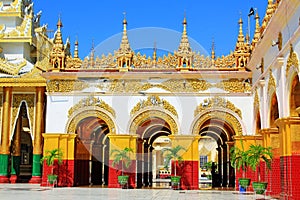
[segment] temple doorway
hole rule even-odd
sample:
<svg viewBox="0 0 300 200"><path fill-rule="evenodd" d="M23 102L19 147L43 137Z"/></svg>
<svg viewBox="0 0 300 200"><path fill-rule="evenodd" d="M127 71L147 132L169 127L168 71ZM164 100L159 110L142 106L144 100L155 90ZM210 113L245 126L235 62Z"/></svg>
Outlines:
<svg viewBox="0 0 300 200"><path fill-rule="evenodd" d="M82 119L78 124L76 130L77 137L75 147L75 180L74 182L76 186L90 185L108 185L109 175L109 152L110 144L109 139L106 135L110 132L108 126L103 119L94 116Z"/></svg>
<svg viewBox="0 0 300 200"><path fill-rule="evenodd" d="M33 148L31 135L31 131L30 122L28 116L28 110L25 102L23 101L20 106L19 111L14 128L14 133L11 141L10 152L10 176L11 174L10 181L12 184L17 182L22 183L28 183L31 178L32 174L33 154Z"/></svg>

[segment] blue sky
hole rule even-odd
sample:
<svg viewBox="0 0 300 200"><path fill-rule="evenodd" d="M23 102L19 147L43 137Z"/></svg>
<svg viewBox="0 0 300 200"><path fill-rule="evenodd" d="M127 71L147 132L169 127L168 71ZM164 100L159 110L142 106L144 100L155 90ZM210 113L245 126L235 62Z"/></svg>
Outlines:
<svg viewBox="0 0 300 200"><path fill-rule="evenodd" d="M95 47L104 43L110 38L113 38L122 32L122 28L123 13L125 10L128 23L127 27L129 31L128 35L130 43L139 42L139 46L142 40L152 44L156 41L158 49L163 41L167 41L173 44L176 49L180 41L167 36L172 31L181 33L184 14L185 12L188 24L187 30L188 35L204 48L208 52L210 52L212 41L214 38L216 53L217 56L225 55L234 49L237 38L238 30L238 21L241 15L244 22L244 31L246 32L248 20L248 14L251 7L257 8L259 14L262 20L265 14L267 4L267 0L218 0L214 1L194 0L154 0L150 1L124 0L108 0L104 1L100 0L79 1L69 0L34 0L34 7L35 13L42 10L41 24L48 24L48 29L55 30L59 14L63 23L63 39L70 37L73 52L74 46L74 42L78 37L79 45L79 54L82 59L88 55L94 42ZM160 40L161 34L157 36L151 37L143 33L152 33L148 27L156 28L154 30L166 30L164 39ZM140 30L143 29L142 35L134 36L133 30ZM253 15L250 20L252 34L255 23ZM107 53L102 51L96 48L96 54ZM116 37L117 43L120 38Z"/></svg>

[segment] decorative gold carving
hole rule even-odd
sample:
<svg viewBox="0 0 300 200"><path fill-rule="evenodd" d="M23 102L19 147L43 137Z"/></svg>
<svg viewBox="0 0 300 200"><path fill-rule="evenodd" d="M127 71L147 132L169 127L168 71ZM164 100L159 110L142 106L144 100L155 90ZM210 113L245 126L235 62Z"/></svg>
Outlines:
<svg viewBox="0 0 300 200"><path fill-rule="evenodd" d="M235 133L235 135L240 136L244 135L243 134L243 130L241 125L237 118L230 114L222 111L210 111L200 116L199 117L196 122L193 126L193 130L192 131L193 135L199 135L200 129L203 124L204 123L211 119L219 119L223 121L225 122L223 123L228 123L233 129Z"/></svg>
<svg viewBox="0 0 300 200"><path fill-rule="evenodd" d="M1 36L5 39L14 38L26 38L24 37L31 38L32 36L32 20L33 16L32 9L32 5L28 5L30 6L27 6L25 10L26 10L25 15L22 22L20 26L16 26L15 28L10 31L7 31L6 33L6 28L0 33L4 34ZM17 2L16 0L15 2Z"/></svg>
<svg viewBox="0 0 300 200"><path fill-rule="evenodd" d="M160 97L156 95L151 95L153 96L149 96L146 100L142 100L134 106L130 113L131 115L132 116L139 112L139 111L148 107L150 108L157 107L164 108L162 109L167 110L170 112L175 116L178 117L177 111L176 110L174 106L172 105L167 101L163 99L160 99Z"/></svg>
<svg viewBox="0 0 300 200"><path fill-rule="evenodd" d="M129 134L133 135L136 134L138 128L143 122L151 119L152 118L159 118L164 120L170 127L172 135L178 134L178 125L173 117L172 117L164 111L162 110L147 110L137 115L132 121L130 125L129 132Z"/></svg>
<svg viewBox="0 0 300 200"><path fill-rule="evenodd" d="M73 117L71 118L69 118L69 122L66 129L68 134L75 134L78 123L83 119L87 118L88 117L96 117L103 120L108 126L111 134L115 134L116 132L116 127L114 122L111 118L110 116L103 112L98 110L90 110L82 109L80 112Z"/></svg>
<svg viewBox="0 0 300 200"><path fill-rule="evenodd" d="M65 92L80 91L88 87L89 86L86 82L78 80L52 80L47 82L47 92Z"/></svg>
<svg viewBox="0 0 300 200"><path fill-rule="evenodd" d="M247 82L242 81L237 79L232 79L230 80L225 80L219 83L216 83L214 86L216 87L224 90L231 93L239 93L250 92L251 90L251 85Z"/></svg>
<svg viewBox="0 0 300 200"><path fill-rule="evenodd" d="M255 90L254 103L254 108L255 108L259 109L260 105L260 103L257 89Z"/></svg>
<svg viewBox="0 0 300 200"><path fill-rule="evenodd" d="M0 71L1 71L8 74L13 75L18 75L19 72L21 68L23 68L25 65L26 67L27 61L24 59L19 60L17 63L12 63L7 60L3 58L0 58Z"/></svg>
<svg viewBox="0 0 300 200"><path fill-rule="evenodd" d="M203 102L203 103L198 106L194 112L194 116L196 116L204 111L209 109L224 108L228 109L234 112L242 119L242 115L241 110L236 107L233 103L223 98L219 97L213 97L215 98L205 99Z"/></svg>
<svg viewBox="0 0 300 200"><path fill-rule="evenodd" d="M34 131L34 118L35 98L35 94L13 94L13 102L12 113L11 130L14 130L13 126L15 121L16 121L18 117L19 111L21 104L22 101L25 101L28 115L30 123L30 128L32 136L34 134L33 129Z"/></svg>
<svg viewBox="0 0 300 200"><path fill-rule="evenodd" d="M13 0L15 1L11 2L9 6L5 6L5 8L3 2L0 2L0 12L7 13L20 13L21 11L22 5L21 7L22 3L22 0Z"/></svg>
<svg viewBox="0 0 300 200"><path fill-rule="evenodd" d="M275 90L276 92L276 84L275 79L273 75L271 69L270 71L268 85L268 95L270 98L272 94Z"/></svg>
<svg viewBox="0 0 300 200"><path fill-rule="evenodd" d="M287 61L286 74L286 76L287 78L291 67L294 66L296 68L300 67L299 66L299 62L298 57L296 53L295 51L294 53L293 46L294 45L290 44L290 52L289 57Z"/></svg>
<svg viewBox="0 0 300 200"><path fill-rule="evenodd" d="M98 107L107 111L114 117L115 117L115 112L113 108L106 103L101 99L90 96L90 97L80 100L79 102L69 109L68 113L68 117L69 117L75 112L83 108L88 107Z"/></svg>

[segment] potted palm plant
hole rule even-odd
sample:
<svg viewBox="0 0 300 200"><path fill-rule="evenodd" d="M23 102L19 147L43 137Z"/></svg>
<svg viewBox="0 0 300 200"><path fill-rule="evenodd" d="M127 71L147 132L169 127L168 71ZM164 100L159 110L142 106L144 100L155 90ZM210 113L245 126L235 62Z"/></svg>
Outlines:
<svg viewBox="0 0 300 200"><path fill-rule="evenodd" d="M180 181L181 177L182 176L177 176L176 171L176 166L182 162L183 162L183 160L182 156L178 153L183 150L186 151L184 150L186 149L179 145L175 146L177 147L171 148L167 148L163 149L163 154L165 157L164 167L167 169L170 162L172 159L174 162L174 176L171 176L171 182L172 186L179 186Z"/></svg>
<svg viewBox="0 0 300 200"><path fill-rule="evenodd" d="M43 164L45 160L48 167L49 165L51 172L51 173L47 175L47 179L50 184L53 184L57 179L58 175L54 174L54 164L56 159L59 166L60 165L61 165L63 161L63 154L61 150L62 149L56 148L52 150L47 150L45 151L45 155L42 157L40 161L42 165Z"/></svg>
<svg viewBox="0 0 300 200"><path fill-rule="evenodd" d="M131 162L131 160L129 154L131 152L133 152L133 149L126 147L125 148L121 150L117 149L112 150L111 153L111 154L114 158L112 165L114 168L117 164L118 166L121 162L121 175L118 176L118 182L122 187L129 183L128 182L129 177L128 175L124 175L124 167L127 168L130 166Z"/></svg>
<svg viewBox="0 0 300 200"><path fill-rule="evenodd" d="M239 191L242 192L246 192L247 188L250 184L251 179L247 178L246 179L246 174L248 166L249 166L248 159L249 151L245 151L242 139L241 142L241 148L234 146L230 149L230 158L231 166L236 169L238 170L242 170L242 178L240 178L238 179L239 187Z"/></svg>
<svg viewBox="0 0 300 200"><path fill-rule="evenodd" d="M253 182L252 184L254 191L258 194L263 194L265 191L267 187L268 182L261 182L261 173L260 175L261 166L260 168L261 162L265 162L266 164L267 170L271 170L271 164L273 157L272 147L264 147L260 145L251 145L249 149L249 153L248 162L253 171L257 171L258 179L258 181L257 182Z"/></svg>

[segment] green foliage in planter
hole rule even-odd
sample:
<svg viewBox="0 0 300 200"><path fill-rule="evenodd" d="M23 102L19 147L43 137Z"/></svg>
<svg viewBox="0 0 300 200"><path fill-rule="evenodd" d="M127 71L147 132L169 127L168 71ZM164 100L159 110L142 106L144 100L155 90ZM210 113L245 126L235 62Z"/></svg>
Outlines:
<svg viewBox="0 0 300 200"><path fill-rule="evenodd" d="M169 148L167 148L163 149L163 154L165 158L165 162L164 165L165 169L168 169L168 166L171 160L174 160L175 161L175 165L176 164L178 160L178 164L179 163L183 162L183 160L182 156L178 153L183 150L185 151L187 150L183 147L179 145L175 146L177 147ZM175 167L175 177L176 175L176 165Z"/></svg>
<svg viewBox="0 0 300 200"><path fill-rule="evenodd" d="M126 169L127 168L130 166L131 162L131 160L129 154L129 153L134 151L133 150L132 148L125 147L125 148L121 150L115 149L111 151L111 155L112 155L114 159L112 165L113 166L114 166L120 163L121 161L121 166L122 170L121 172L123 177L124 165Z"/></svg>
<svg viewBox="0 0 300 200"><path fill-rule="evenodd" d="M268 170L270 170L273 157L272 147L264 147L260 145L250 145L250 147L248 151L248 161L249 165L252 169L253 170L258 172L258 179L259 183L261 181L260 170L260 165L261 161L266 163L266 166Z"/></svg>

